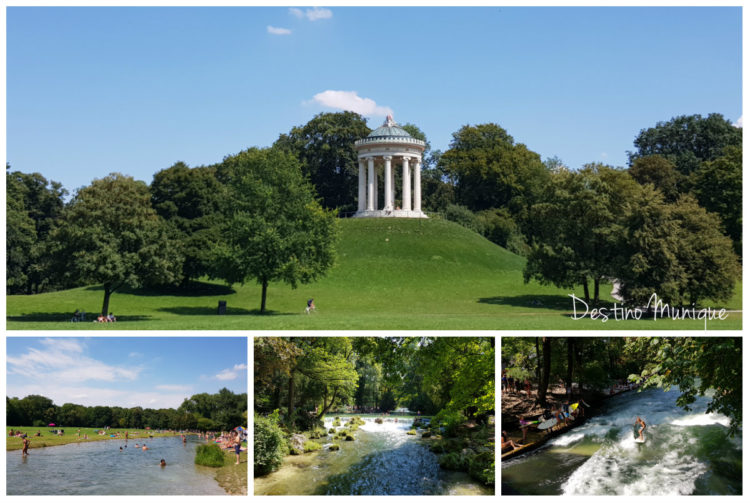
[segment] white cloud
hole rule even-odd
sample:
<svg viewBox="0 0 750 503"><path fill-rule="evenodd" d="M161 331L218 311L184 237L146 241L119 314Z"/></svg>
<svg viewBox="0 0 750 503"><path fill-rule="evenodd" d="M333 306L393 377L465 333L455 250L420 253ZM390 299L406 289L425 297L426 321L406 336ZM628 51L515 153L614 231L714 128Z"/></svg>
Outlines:
<svg viewBox="0 0 750 503"><path fill-rule="evenodd" d="M247 365L243 363L239 364L235 364L232 369L225 369L220 372L213 378L224 381L225 380L233 380L239 378L239 372L243 370L247 370Z"/></svg>
<svg viewBox="0 0 750 503"><path fill-rule="evenodd" d="M53 383L60 385L96 381L114 382L136 380L142 368L110 365L84 355L84 346L76 340L55 338L39 341L43 348L28 348L26 353L19 355L7 355L7 375L19 375L35 382Z"/></svg>
<svg viewBox="0 0 750 503"><path fill-rule="evenodd" d="M275 27L268 25L267 28L267 32L274 35L289 35L293 32L291 30L284 28Z"/></svg>
<svg viewBox="0 0 750 503"><path fill-rule="evenodd" d="M732 125L739 128L741 128L743 127L743 116L741 115L739 119Z"/></svg>
<svg viewBox="0 0 750 503"><path fill-rule="evenodd" d="M359 97L355 91L347 91L327 90L317 94L313 97L312 101L326 107L342 110L355 112L365 116L384 116L394 113L390 107L378 106L373 99Z"/></svg>
<svg viewBox="0 0 750 503"><path fill-rule="evenodd" d="M139 358L145 356L141 353L135 352L130 352L128 356L130 357Z"/></svg>
<svg viewBox="0 0 750 503"><path fill-rule="evenodd" d="M306 16L309 21L316 21L322 19L327 19L332 17L332 10L327 9L315 7L311 9L307 9L303 12L301 9L295 8L290 8L289 13L294 16L301 19Z"/></svg>

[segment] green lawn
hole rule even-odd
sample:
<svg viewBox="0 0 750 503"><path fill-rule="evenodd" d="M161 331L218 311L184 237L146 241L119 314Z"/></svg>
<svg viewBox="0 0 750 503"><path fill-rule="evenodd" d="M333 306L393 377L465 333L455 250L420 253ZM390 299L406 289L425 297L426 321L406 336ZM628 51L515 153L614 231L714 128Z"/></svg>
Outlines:
<svg viewBox="0 0 750 503"><path fill-rule="evenodd" d="M547 329L563 330L704 329L703 320L633 320L625 321L571 320L572 301L567 294L583 295L580 286L574 292L534 283L524 284L522 274L524 259L451 222L435 220L379 219L349 219L341 221L342 235L337 265L320 281L294 290L283 284L270 285L268 293L268 314L259 316L260 287L255 284L226 286L219 282L204 282L191 292L160 292L137 290L114 292L109 306L119 320L115 324L73 323L69 321L76 308L96 314L102 303L102 287L94 286L40 295L7 297L7 328L15 330L61 329L90 330L258 330L401 329L452 330L481 329L494 330ZM730 313L728 320L708 322L708 329L742 329L742 313ZM707 302L709 306L741 311L741 286L738 282L733 298L722 306ZM612 308L611 285L602 286L605 307ZM304 309L308 298L314 298L318 311L306 316ZM227 315L216 315L218 300L227 300Z"/></svg>
<svg viewBox="0 0 750 503"><path fill-rule="evenodd" d="M30 440L30 449L76 443L109 440L116 440L109 435L119 432L121 437L117 440L124 441L124 432L128 432L129 440L140 440L147 439L151 436L156 437L163 437L180 435L176 432L158 433L154 431L142 429L130 429L124 428L107 430L105 435L98 435L99 428L55 427L42 426L44 427L20 426L22 427L6 427L6 450L21 450L24 441L19 437L8 437L9 430L20 431L27 434ZM59 428L64 430L64 435L60 436L50 432ZM41 433L39 437L34 436L37 432Z"/></svg>

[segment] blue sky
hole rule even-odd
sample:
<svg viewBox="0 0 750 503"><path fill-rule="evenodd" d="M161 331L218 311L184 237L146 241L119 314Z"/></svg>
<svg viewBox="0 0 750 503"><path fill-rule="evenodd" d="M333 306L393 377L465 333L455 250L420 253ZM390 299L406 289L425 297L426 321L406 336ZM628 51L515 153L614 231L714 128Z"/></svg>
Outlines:
<svg viewBox="0 0 750 503"><path fill-rule="evenodd" d="M247 393L247 337L127 337L71 338L7 337L6 349L7 372L6 396L22 398L30 394L39 394L50 398L57 406L69 402L89 406L99 405L152 408L176 408L187 398L198 393L217 393L223 386L236 393Z"/></svg>
<svg viewBox="0 0 750 503"><path fill-rule="evenodd" d="M413 122L425 132L434 149L448 149L452 134L464 124L499 123L516 139L545 158L557 156L573 169L594 160L622 167L637 132L678 115L720 113L735 123L742 115L741 58L741 9L737 7L593 8L523 8L501 7L471 8L249 8L11 8L7 9L7 158L14 170L40 173L72 190L114 170L151 183L153 174L180 160L191 166L213 163L250 146L269 146L282 133L305 123L319 112L352 109L367 116L370 127L378 127L389 109L397 122Z"/></svg>

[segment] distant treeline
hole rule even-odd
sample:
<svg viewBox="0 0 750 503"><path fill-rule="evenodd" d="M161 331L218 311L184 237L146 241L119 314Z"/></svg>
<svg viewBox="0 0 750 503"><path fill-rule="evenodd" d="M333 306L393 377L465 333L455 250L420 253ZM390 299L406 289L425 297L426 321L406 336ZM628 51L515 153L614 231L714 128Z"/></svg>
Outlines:
<svg viewBox="0 0 750 503"><path fill-rule="evenodd" d="M423 209L475 230L497 244L528 258L524 277L564 288L583 286L585 300L599 301L599 283L617 277L626 302L638 304L654 292L671 304L689 304L704 299L725 300L732 295L741 253L742 173L742 131L719 114L680 116L637 133L627 169L594 162L581 167L568 167L557 156L544 160L495 123L463 126L455 132L448 151L432 150L423 131L411 123L402 127L428 144L422 162ZM324 273L333 261L335 226L326 216L356 211L358 163L354 142L370 133L364 117L351 112L319 114L305 125L292 128L267 149L250 149L211 165L192 167L180 162L155 174L150 185L116 173L80 189L67 204L63 187L38 173L26 174L7 168L7 294L31 294L91 284L103 284L107 311L109 294L122 286L188 286L191 280L209 276L232 282L255 280L266 287L269 281L307 282ZM266 249L275 250L271 257L261 256Z"/></svg>
<svg viewBox="0 0 750 503"><path fill-rule="evenodd" d="M29 395L22 399L6 397L6 426L32 426L41 427L53 423L59 427L130 428L172 429L176 430L227 431L239 426L247 426L247 393L237 394L223 387L217 394L200 393L184 400L178 409L155 409L138 407L128 408L104 406L86 406L70 403L58 406L50 399L40 395Z"/></svg>

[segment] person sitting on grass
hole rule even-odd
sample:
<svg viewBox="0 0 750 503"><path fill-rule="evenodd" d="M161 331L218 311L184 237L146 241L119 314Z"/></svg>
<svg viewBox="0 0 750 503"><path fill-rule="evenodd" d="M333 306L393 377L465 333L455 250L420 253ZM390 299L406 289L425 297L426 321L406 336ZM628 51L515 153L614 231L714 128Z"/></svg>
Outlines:
<svg viewBox="0 0 750 503"><path fill-rule="evenodd" d="M504 452L508 450L513 450L519 448L520 446L510 439L506 431L503 430L501 438L501 452Z"/></svg>
<svg viewBox="0 0 750 503"><path fill-rule="evenodd" d="M114 313L110 312L106 319L107 322L116 322L116 317L112 314Z"/></svg>
<svg viewBox="0 0 750 503"><path fill-rule="evenodd" d="M312 298L307 301L306 314L309 314L317 308L315 308L314 299L312 299Z"/></svg>

